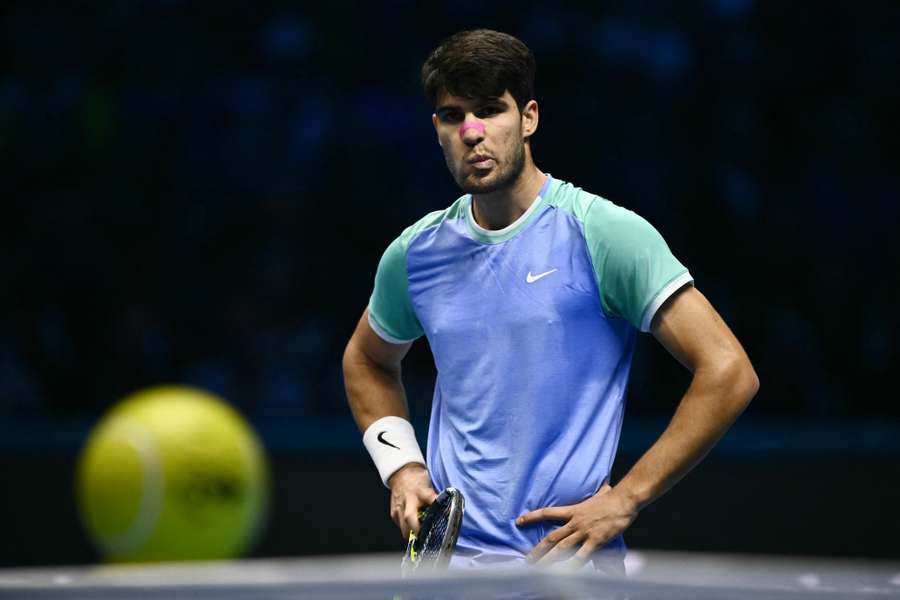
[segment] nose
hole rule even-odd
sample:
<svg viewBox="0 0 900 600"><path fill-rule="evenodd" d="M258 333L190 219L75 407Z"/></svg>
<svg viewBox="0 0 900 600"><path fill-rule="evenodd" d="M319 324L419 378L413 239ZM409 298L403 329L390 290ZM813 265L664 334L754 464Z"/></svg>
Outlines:
<svg viewBox="0 0 900 600"><path fill-rule="evenodd" d="M484 139L485 125L480 121L471 119L465 121L461 126L459 130L459 134L463 142L470 146L474 146Z"/></svg>

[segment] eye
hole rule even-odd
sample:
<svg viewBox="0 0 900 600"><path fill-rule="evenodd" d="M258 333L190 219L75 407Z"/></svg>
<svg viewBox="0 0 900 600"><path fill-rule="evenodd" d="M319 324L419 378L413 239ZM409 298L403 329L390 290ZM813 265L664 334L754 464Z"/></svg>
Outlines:
<svg viewBox="0 0 900 600"><path fill-rule="evenodd" d="M444 111L437 115L441 122L448 123L455 123L460 121L462 117L462 113L458 111L448 110L449 111Z"/></svg>
<svg viewBox="0 0 900 600"><path fill-rule="evenodd" d="M482 118L494 115L503 112L503 108L497 105L489 105L482 108L476 113L479 118Z"/></svg>

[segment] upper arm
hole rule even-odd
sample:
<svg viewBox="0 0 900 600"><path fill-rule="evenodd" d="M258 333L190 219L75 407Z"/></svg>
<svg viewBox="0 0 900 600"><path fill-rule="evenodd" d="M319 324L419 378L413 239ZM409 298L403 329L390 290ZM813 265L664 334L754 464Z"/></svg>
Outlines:
<svg viewBox="0 0 900 600"><path fill-rule="evenodd" d="M345 362L352 361L356 358L361 358L385 370L394 371L399 371L401 362L408 352L412 344L411 341L397 344L388 342L383 339L372 328L369 321L368 309L366 309L359 321L345 351Z"/></svg>
<svg viewBox="0 0 900 600"><path fill-rule="evenodd" d="M423 335L423 330L415 312L410 294L407 267L407 247L402 235L388 246L379 263L375 278L373 289L366 314L369 327L374 330L381 339L395 345L402 345Z"/></svg>
<svg viewBox="0 0 900 600"><path fill-rule="evenodd" d="M400 364L415 339L424 333L415 313L409 291L407 267L407 231L390 244L383 254L379 262L369 303L358 323L345 351L344 360L345 370L361 363L399 374Z"/></svg>
<svg viewBox="0 0 900 600"><path fill-rule="evenodd" d="M606 315L627 320L640 331L650 331L651 317L658 311L660 304L676 290L693 279L687 269L673 254L660 233L647 221L635 213L601 198L595 198L581 214L585 238L597 281L602 307Z"/></svg>
<svg viewBox="0 0 900 600"><path fill-rule="evenodd" d="M665 304L658 310L651 323L651 331L655 338L682 364L692 372L701 369L731 371L737 368L741 375L758 383L750 361L740 343L708 300L692 285L688 285L671 296Z"/></svg>
<svg viewBox="0 0 900 600"><path fill-rule="evenodd" d="M401 362L412 343L392 344L382 339L370 326L367 313L364 312L345 350L342 363L345 387L349 404L355 420L361 431L365 432L373 422L382 417L392 415L408 419L408 411L401 379Z"/></svg>

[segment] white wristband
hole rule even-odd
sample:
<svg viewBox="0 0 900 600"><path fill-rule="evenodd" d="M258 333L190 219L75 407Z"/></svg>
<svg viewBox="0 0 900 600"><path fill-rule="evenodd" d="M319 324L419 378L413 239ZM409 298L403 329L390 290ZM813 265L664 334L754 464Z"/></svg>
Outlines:
<svg viewBox="0 0 900 600"><path fill-rule="evenodd" d="M394 416L387 416L377 420L368 427L363 436L363 441L378 470L384 485L388 487L388 479L398 470L406 464L413 463L426 464L416 438L412 425L405 419Z"/></svg>

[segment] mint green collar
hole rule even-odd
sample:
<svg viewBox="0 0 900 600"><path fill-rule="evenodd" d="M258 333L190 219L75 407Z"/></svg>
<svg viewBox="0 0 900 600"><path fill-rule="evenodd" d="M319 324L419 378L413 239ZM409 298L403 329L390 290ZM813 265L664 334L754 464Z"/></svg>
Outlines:
<svg viewBox="0 0 900 600"><path fill-rule="evenodd" d="M550 174L546 174L547 179L539 193L526 211L511 224L499 230L488 230L479 225L474 218L471 193L465 199L465 214L469 232L473 239L488 244L500 243L509 240L525 228L541 212L541 208L546 205L548 198L555 192L556 186Z"/></svg>

